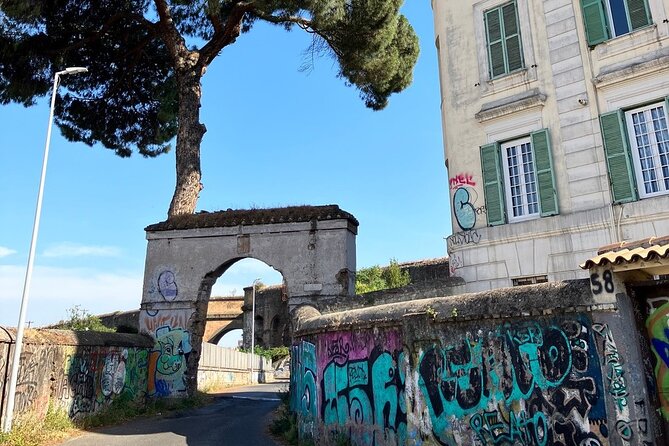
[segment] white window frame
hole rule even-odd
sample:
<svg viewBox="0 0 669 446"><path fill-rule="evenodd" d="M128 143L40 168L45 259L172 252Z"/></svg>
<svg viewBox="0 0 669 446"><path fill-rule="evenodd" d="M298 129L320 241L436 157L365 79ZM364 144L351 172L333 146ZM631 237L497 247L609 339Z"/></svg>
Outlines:
<svg viewBox="0 0 669 446"><path fill-rule="evenodd" d="M536 162L531 139L529 136L504 142L500 144L500 151L502 159L504 184L507 219L509 223L535 219L540 217L540 204L536 171ZM509 170L509 162L507 150L511 147L520 147L525 144L529 144L532 160L531 171L526 171L520 153L519 176L521 180L519 184L521 191L520 196L522 201L521 206L524 214L517 216L514 215L514 211L513 196L511 188L511 182ZM536 211L530 214L529 205L527 201L527 182L523 181L524 176L529 173L533 176L534 187L534 191L536 198Z"/></svg>
<svg viewBox="0 0 669 446"><path fill-rule="evenodd" d="M664 101L663 101L625 111L625 119L630 147L634 164L634 171L637 188L640 198L647 198L662 195L669 194L669 188L665 183L665 178L663 174L658 142L655 133L656 129L650 128L648 134L650 146L652 153L650 157L653 163L653 170L655 174L659 189L654 192L646 192L645 184L637 140L637 136L634 129L633 114L642 113L648 118L650 114L650 109L661 108L664 112L664 124L668 127L667 131L669 132L669 113ZM669 168L669 150L666 155L668 159L668 170ZM651 121L646 121L647 126ZM665 142L669 145L669 139Z"/></svg>

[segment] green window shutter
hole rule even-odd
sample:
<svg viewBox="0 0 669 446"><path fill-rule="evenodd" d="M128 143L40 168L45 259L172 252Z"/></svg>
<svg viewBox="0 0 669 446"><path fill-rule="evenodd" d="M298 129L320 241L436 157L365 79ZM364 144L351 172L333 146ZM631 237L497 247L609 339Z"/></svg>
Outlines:
<svg viewBox="0 0 669 446"><path fill-rule="evenodd" d="M512 2L502 7L504 38L509 72L519 69L523 67L523 62L521 40L519 26L516 3Z"/></svg>
<svg viewBox="0 0 669 446"><path fill-rule="evenodd" d="M646 0L627 0L627 7L630 21L631 29L634 30L641 28L650 24L651 22L650 13L647 2Z"/></svg>
<svg viewBox="0 0 669 446"><path fill-rule="evenodd" d="M505 217L503 183L501 172L499 149L499 143L492 143L481 147L481 160L483 177L485 201L486 205L488 224L489 226L505 224Z"/></svg>
<svg viewBox="0 0 669 446"><path fill-rule="evenodd" d="M623 203L637 200L637 193L632 168L631 159L623 111L621 109L616 111L607 113L600 115L600 122L606 158L610 184L614 203Z"/></svg>
<svg viewBox="0 0 669 446"><path fill-rule="evenodd" d="M609 39L609 33L603 0L581 0L583 16L587 39L590 46L593 46Z"/></svg>
<svg viewBox="0 0 669 446"><path fill-rule="evenodd" d="M558 205L553 166L549 133L546 128L531 134L531 138L535 161L541 216L549 216L558 214Z"/></svg>
<svg viewBox="0 0 669 446"><path fill-rule="evenodd" d="M485 13L486 36L488 46L489 72L491 79L506 72L502 23L500 16L500 8L496 8Z"/></svg>

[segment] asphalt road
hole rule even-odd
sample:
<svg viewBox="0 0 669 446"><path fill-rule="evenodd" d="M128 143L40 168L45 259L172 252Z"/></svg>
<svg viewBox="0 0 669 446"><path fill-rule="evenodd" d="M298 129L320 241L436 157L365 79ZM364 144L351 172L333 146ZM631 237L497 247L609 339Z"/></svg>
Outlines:
<svg viewBox="0 0 669 446"><path fill-rule="evenodd" d="M213 404L173 416L138 420L116 426L100 429L61 444L68 446L112 446L121 445L144 446L206 446L210 445L223 446L280 446L268 433L268 427L274 411L279 404L278 392L287 390L287 384L264 384L235 388L217 395Z"/></svg>

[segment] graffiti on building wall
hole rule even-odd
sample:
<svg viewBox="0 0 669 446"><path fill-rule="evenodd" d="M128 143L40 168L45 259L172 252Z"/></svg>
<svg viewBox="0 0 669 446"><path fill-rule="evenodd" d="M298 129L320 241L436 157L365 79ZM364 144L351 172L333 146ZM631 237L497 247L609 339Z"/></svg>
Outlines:
<svg viewBox="0 0 669 446"><path fill-rule="evenodd" d="M405 360L397 332L388 332L380 336L374 336L370 333L353 334L349 333L330 333L319 338L317 351L320 377L320 390L321 398L320 415L325 425L337 430L347 430L355 444L366 445L377 444L382 437L390 444L404 444L406 437L405 369L404 364Z"/></svg>
<svg viewBox="0 0 669 446"><path fill-rule="evenodd" d="M452 276L457 275L457 270L464 266L464 262L462 253L458 252L453 252L455 253L449 254L449 271Z"/></svg>
<svg viewBox="0 0 669 446"><path fill-rule="evenodd" d="M474 228L477 221L477 217L487 212L485 205L479 202L478 194L475 188L476 184L471 174L463 173L455 176L449 179L450 188L453 192L452 207L456 222L463 231L467 231Z"/></svg>
<svg viewBox="0 0 669 446"><path fill-rule="evenodd" d="M173 329L169 327L161 327L155 333L156 343L153 350L149 353L148 375L147 387L149 395L164 396L176 395L186 391L186 381L187 359L192 350L189 332L181 328Z"/></svg>
<svg viewBox="0 0 669 446"><path fill-rule="evenodd" d="M648 299L649 310L649 315L646 321L646 328L650 338L651 346L655 361L654 371L660 403L660 408L664 419L669 421L669 298L657 298L655 299Z"/></svg>
<svg viewBox="0 0 669 446"><path fill-rule="evenodd" d="M449 179L449 186L451 190L454 190L464 186L476 186L476 183L473 178L473 175L469 173L461 173L454 176Z"/></svg>
<svg viewBox="0 0 669 446"><path fill-rule="evenodd" d="M291 396L291 409L299 413L303 416L313 419L317 418L316 363L316 356L315 345L306 341L302 341L298 344L291 347L291 379L292 383Z"/></svg>
<svg viewBox="0 0 669 446"><path fill-rule="evenodd" d="M596 445L609 435L599 364L596 348L588 321L583 317L544 324L532 323L504 324L495 331L485 334L481 331L453 344L429 346L421 355L418 367L419 385L429 412L433 433L442 444L452 445L466 443L489 445L515 444L532 445Z"/></svg>
<svg viewBox="0 0 669 446"><path fill-rule="evenodd" d="M449 252L452 248L462 246L474 244L475 245L479 243L481 239L481 235L479 234L477 230L470 230L466 231L456 232L447 238L447 244Z"/></svg>
<svg viewBox="0 0 669 446"><path fill-rule="evenodd" d="M603 340L603 358L606 374L607 391L613 400L616 413L616 430L623 440L629 440L631 437L629 406L628 398L629 392L623 364L624 361L619 352L611 331L607 324L593 324L592 328Z"/></svg>

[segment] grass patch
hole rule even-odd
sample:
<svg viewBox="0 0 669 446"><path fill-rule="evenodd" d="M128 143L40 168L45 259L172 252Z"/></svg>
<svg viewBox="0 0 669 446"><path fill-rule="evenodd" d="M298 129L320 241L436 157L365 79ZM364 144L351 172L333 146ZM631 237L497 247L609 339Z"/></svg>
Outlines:
<svg viewBox="0 0 669 446"><path fill-rule="evenodd" d="M296 414L292 413L289 409L288 405L284 403L280 404L270 425L269 430L272 435L284 441L289 445L294 446L298 446L298 431Z"/></svg>
<svg viewBox="0 0 669 446"><path fill-rule="evenodd" d="M42 446L64 440L83 430L122 423L136 418L177 414L208 404L214 399L210 396L197 392L194 396L185 398L171 398L150 399L144 404L124 396L118 397L104 410L96 414L74 421L70 419L66 410L61 408L54 408L50 405L45 418L41 420L36 414L27 414L17 419L9 433L0 433L0 446Z"/></svg>
<svg viewBox="0 0 669 446"><path fill-rule="evenodd" d="M188 410L208 404L214 399L212 397L200 392L196 392L193 396L185 398L161 398L149 399L144 403L135 401L130 398L122 396L113 400L112 402L105 410L77 421L76 424L79 428L85 429L118 424L134 419L142 417L160 416L166 414L173 414Z"/></svg>
<svg viewBox="0 0 669 446"><path fill-rule="evenodd" d="M45 444L63 440L69 437L77 430L75 425L69 418L66 411L61 408L56 408L50 405L45 418L41 419L34 413L24 415L15 420L12 430L8 433L0 433L0 445L5 446L39 446Z"/></svg>

